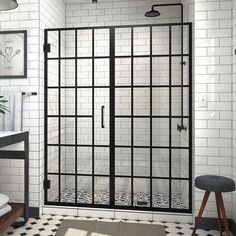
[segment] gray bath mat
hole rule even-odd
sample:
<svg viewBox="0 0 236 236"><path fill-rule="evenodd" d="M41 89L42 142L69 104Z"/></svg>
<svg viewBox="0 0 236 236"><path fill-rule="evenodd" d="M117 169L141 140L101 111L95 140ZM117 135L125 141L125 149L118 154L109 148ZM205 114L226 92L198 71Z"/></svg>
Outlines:
<svg viewBox="0 0 236 236"><path fill-rule="evenodd" d="M94 221L72 220L64 220L60 226L55 236L165 236L164 227L160 225L144 224L135 223L113 222Z"/></svg>

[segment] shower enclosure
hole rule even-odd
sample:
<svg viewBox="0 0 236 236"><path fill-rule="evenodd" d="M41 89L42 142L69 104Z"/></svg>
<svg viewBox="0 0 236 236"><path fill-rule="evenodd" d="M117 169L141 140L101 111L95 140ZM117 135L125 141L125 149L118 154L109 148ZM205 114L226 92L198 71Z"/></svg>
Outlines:
<svg viewBox="0 0 236 236"><path fill-rule="evenodd" d="M192 149L191 134L192 126L191 101L192 54L191 50L192 34L191 23L172 23L167 24L121 26L111 27L93 27L49 29L45 30L45 179L44 183L45 193L45 204L50 205L132 209L177 212L191 212L192 186ZM184 31L184 47L182 53L181 46L181 26ZM178 129L180 124L184 125L185 129Z"/></svg>

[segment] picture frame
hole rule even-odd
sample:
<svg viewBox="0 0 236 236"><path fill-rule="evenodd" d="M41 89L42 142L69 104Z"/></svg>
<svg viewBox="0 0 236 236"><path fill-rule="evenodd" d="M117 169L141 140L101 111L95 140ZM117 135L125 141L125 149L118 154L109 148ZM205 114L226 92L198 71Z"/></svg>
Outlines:
<svg viewBox="0 0 236 236"><path fill-rule="evenodd" d="M18 31L0 31L0 79L7 79L11 78L14 79L23 78L27 78L27 31L25 30L22 30Z"/></svg>

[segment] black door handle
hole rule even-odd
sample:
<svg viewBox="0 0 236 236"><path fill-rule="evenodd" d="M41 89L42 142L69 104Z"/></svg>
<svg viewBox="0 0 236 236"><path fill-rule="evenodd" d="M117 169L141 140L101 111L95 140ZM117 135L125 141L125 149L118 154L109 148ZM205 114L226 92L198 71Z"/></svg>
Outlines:
<svg viewBox="0 0 236 236"><path fill-rule="evenodd" d="M104 112L105 106L103 106L105 105L101 106L101 128L105 128L104 121Z"/></svg>

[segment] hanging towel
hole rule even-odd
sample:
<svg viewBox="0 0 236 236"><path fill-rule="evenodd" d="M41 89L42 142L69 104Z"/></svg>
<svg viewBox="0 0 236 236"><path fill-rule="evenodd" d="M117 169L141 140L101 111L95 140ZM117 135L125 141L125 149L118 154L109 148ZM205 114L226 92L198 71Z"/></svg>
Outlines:
<svg viewBox="0 0 236 236"><path fill-rule="evenodd" d="M4 206L0 207L0 217L1 217L6 214L12 210L12 207L10 205L6 204Z"/></svg>
<svg viewBox="0 0 236 236"><path fill-rule="evenodd" d="M21 131L22 129L22 93L20 92L14 92L0 91L0 95L5 97L4 98L8 101L6 104L7 107L9 111L5 114L0 114L0 131Z"/></svg>
<svg viewBox="0 0 236 236"><path fill-rule="evenodd" d="M9 197L8 196L4 194L0 194L0 208L5 205L9 202Z"/></svg>

